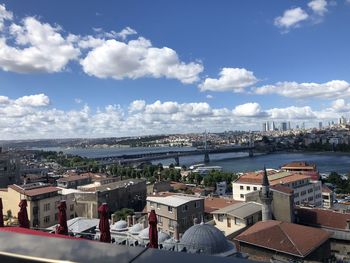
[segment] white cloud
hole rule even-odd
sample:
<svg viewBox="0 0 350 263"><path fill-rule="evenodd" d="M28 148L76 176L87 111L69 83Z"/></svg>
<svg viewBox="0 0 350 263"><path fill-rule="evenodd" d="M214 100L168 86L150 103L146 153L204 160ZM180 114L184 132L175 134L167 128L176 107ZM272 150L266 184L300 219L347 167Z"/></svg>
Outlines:
<svg viewBox="0 0 350 263"><path fill-rule="evenodd" d="M274 85L266 85L255 89L255 94L276 94L287 97L296 98L336 98L346 96L350 96L350 85L348 82L341 80L334 80L324 83L308 83L286 82L279 82Z"/></svg>
<svg viewBox="0 0 350 263"><path fill-rule="evenodd" d="M25 96L21 97L16 100L15 99L15 103L21 106L27 106L36 107L47 106L50 104L50 100L49 97L44 94L35 94L37 95L33 95Z"/></svg>
<svg viewBox="0 0 350 263"><path fill-rule="evenodd" d="M313 119L317 117L315 112L308 106L303 107L299 107L291 106L292 107L282 108L275 108L268 110L267 111L271 118L276 119L286 120L307 119Z"/></svg>
<svg viewBox="0 0 350 263"><path fill-rule="evenodd" d="M207 97L205 98L209 99L213 99L213 96L209 94L205 96Z"/></svg>
<svg viewBox="0 0 350 263"><path fill-rule="evenodd" d="M159 48L153 47L150 41L144 38L140 37L138 39L129 41L128 43L121 42L114 39L107 40L101 45L90 51L85 58L81 60L81 64L84 70L87 74L101 78L107 78L122 79L127 78L136 79L142 77L151 77L158 78L163 77L180 80L183 83L192 83L199 80L199 74L204 70L201 64L192 62L187 64L179 60L177 53L173 50L167 47Z"/></svg>
<svg viewBox="0 0 350 263"><path fill-rule="evenodd" d="M309 15L301 8L300 7L296 7L296 8L289 9L285 11L283 15L276 18L275 17L274 24L277 26L281 28L288 29L292 27L297 27L300 23L301 22L308 19Z"/></svg>
<svg viewBox="0 0 350 263"><path fill-rule="evenodd" d="M320 16L322 16L328 11L327 6L327 1L325 0L313 0L308 3L308 5L312 10L314 13Z"/></svg>
<svg viewBox="0 0 350 263"><path fill-rule="evenodd" d="M70 42L60 34L60 28L55 28L48 24L42 23L33 17L27 17L23 20L23 24L12 24L9 29L11 37L15 38L15 42L17 46L12 46L8 45L7 41L4 37L0 37L0 68L6 71L11 71L23 73L40 72L59 72L65 69L68 62L78 58L80 51Z"/></svg>
<svg viewBox="0 0 350 263"><path fill-rule="evenodd" d="M255 84L258 80L257 79L252 72L247 70L243 68L223 68L219 74L219 79L207 78L198 86L201 91L214 91L221 92L225 91L240 92L244 91L245 88Z"/></svg>
<svg viewBox="0 0 350 263"><path fill-rule="evenodd" d="M78 98L76 98L75 97L74 102L78 104L82 103L82 99Z"/></svg>
<svg viewBox="0 0 350 263"><path fill-rule="evenodd" d="M202 132L209 127L211 131L220 131L236 129L248 130L260 128L260 123L267 120L283 120L298 121L303 120L317 123L321 119L335 119L339 117L339 110L343 111L349 104L342 101L333 102L333 108L317 111L313 111L309 106L299 107L292 106L284 108L262 109L258 103L252 102L230 108L213 108L206 102L193 102L181 103L174 101L168 101L164 102L158 101L148 104L142 100L136 100L130 103L128 107L123 108L119 105L107 105L98 109L92 109L87 105L82 105L80 109L65 110L54 108L46 95L36 94L14 99L10 99L4 96L0 96L0 133L3 139L54 138L81 137L99 137L126 136L152 134Z"/></svg>
<svg viewBox="0 0 350 263"><path fill-rule="evenodd" d="M264 115L264 114L261 110L261 108L259 104L257 103L245 103L247 104L237 105L233 111L233 114L237 116L246 117L255 117Z"/></svg>
<svg viewBox="0 0 350 263"><path fill-rule="evenodd" d="M6 11L6 6L2 4L0 4L0 32L1 32L4 26L4 21L7 20L12 20L13 18L13 13L7 10Z"/></svg>
<svg viewBox="0 0 350 263"><path fill-rule="evenodd" d="M137 34L136 30L133 29L129 27L124 28L123 30L116 34L119 37L123 40L124 40L130 35L132 35Z"/></svg>
<svg viewBox="0 0 350 263"><path fill-rule="evenodd" d="M334 101L333 101L331 105L331 108L327 109L330 111L339 112L349 112L350 110L350 103L346 103L344 99L338 99Z"/></svg>

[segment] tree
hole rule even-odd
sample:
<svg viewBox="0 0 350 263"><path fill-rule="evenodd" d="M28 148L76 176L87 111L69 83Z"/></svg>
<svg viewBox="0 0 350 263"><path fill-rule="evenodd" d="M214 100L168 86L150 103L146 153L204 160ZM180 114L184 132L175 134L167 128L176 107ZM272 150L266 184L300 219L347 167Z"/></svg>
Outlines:
<svg viewBox="0 0 350 263"><path fill-rule="evenodd" d="M122 209L115 212L114 214L116 218L117 221L122 220L126 220L128 215L132 215L134 214L134 210L129 208L122 208Z"/></svg>

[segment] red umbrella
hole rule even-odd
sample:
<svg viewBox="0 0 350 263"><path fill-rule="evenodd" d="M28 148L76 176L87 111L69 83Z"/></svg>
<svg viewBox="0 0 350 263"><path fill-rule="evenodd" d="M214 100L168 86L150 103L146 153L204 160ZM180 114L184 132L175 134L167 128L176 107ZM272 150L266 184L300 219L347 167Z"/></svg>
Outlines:
<svg viewBox="0 0 350 263"><path fill-rule="evenodd" d="M24 198L23 200L21 200L19 204L20 210L18 213L18 216L19 226L25 228L29 228L29 221L27 211L27 202Z"/></svg>
<svg viewBox="0 0 350 263"><path fill-rule="evenodd" d="M155 211L156 210L151 210L148 220L149 220L149 242L150 240L148 247L153 248L158 248L158 239L157 222L157 217Z"/></svg>
<svg viewBox="0 0 350 263"><path fill-rule="evenodd" d="M57 234L68 235L67 217L66 216L66 203L63 199L58 206L59 214L59 224L60 225L56 226L56 230L55 233Z"/></svg>
<svg viewBox="0 0 350 263"><path fill-rule="evenodd" d="M99 227L100 231L100 242L110 243L111 241L110 227L109 223L108 212L108 207L106 203L103 203L98 209L98 211L100 215Z"/></svg>
<svg viewBox="0 0 350 263"><path fill-rule="evenodd" d="M4 227L3 214L3 207L2 200L0 197L0 227Z"/></svg>

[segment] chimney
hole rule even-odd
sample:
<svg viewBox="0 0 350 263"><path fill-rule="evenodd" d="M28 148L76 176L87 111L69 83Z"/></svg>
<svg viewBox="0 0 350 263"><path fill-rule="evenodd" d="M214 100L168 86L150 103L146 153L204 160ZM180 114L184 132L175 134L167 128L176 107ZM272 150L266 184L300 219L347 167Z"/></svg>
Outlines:
<svg viewBox="0 0 350 263"><path fill-rule="evenodd" d="M136 217L134 214L132 217L132 225L134 225L138 222L136 222Z"/></svg>
<svg viewBox="0 0 350 263"><path fill-rule="evenodd" d="M347 222L346 227L347 230L350 230L350 219L347 219L346 222Z"/></svg>
<svg viewBox="0 0 350 263"><path fill-rule="evenodd" d="M127 223L128 227L131 227L132 225L132 219L131 215L128 215L127 218Z"/></svg>

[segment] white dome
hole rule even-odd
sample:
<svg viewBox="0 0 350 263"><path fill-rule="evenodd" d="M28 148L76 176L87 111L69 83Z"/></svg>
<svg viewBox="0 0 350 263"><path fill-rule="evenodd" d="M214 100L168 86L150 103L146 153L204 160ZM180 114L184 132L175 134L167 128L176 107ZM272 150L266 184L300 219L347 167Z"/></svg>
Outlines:
<svg viewBox="0 0 350 263"><path fill-rule="evenodd" d="M167 233L160 231L158 233L158 243L162 243L167 240L171 238L170 237Z"/></svg>
<svg viewBox="0 0 350 263"><path fill-rule="evenodd" d="M181 247L185 247L188 252L197 253L214 254L218 254L225 253L231 251L236 252L234 245L228 241L224 235L220 230L210 224L200 224L194 225L187 230L183 235L180 241Z"/></svg>
<svg viewBox="0 0 350 263"><path fill-rule="evenodd" d="M138 234L144 229L143 224L139 223L138 223L134 225L129 229L129 232L132 234Z"/></svg>
<svg viewBox="0 0 350 263"><path fill-rule="evenodd" d="M120 231L127 230L127 222L123 220L120 220L118 221L111 226L111 230Z"/></svg>
<svg viewBox="0 0 350 263"><path fill-rule="evenodd" d="M149 239L149 227L146 228L141 231L140 231L138 236L142 239Z"/></svg>

